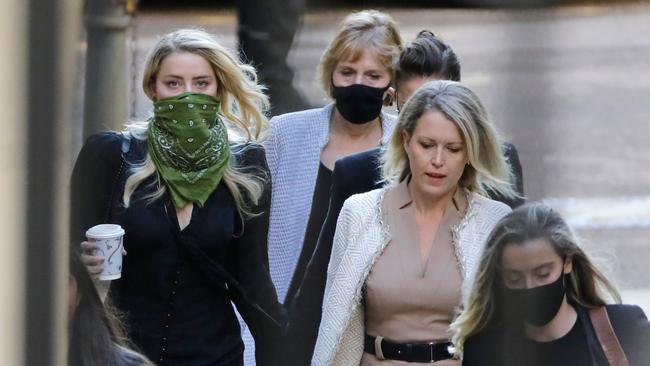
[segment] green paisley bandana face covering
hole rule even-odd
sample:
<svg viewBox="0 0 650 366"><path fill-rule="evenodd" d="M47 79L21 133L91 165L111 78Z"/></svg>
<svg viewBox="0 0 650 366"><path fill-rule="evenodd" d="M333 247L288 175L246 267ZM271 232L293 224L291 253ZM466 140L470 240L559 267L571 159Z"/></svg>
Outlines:
<svg viewBox="0 0 650 366"><path fill-rule="evenodd" d="M219 117L219 102L209 95L188 92L180 95L160 100L154 103L154 116L150 123L147 140L149 152L170 194L176 208L182 208L191 202L202 208L209 196L216 188L222 178L230 156L227 129Z"/></svg>

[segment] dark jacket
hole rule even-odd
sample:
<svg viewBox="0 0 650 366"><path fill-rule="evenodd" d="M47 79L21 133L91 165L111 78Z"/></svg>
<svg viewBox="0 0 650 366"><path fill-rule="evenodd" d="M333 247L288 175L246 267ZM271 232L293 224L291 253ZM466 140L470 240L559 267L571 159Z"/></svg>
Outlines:
<svg viewBox="0 0 650 366"><path fill-rule="evenodd" d="M631 366L650 366L650 323L640 307L632 305L607 305L606 309L614 330L621 344ZM522 349L516 346L517 339L514 332L498 328L483 332L469 338L465 343L463 361L463 366L505 366L526 364L526 355L516 351ZM597 338L587 310L581 307L575 306L578 316L578 321L585 331L587 346L594 366L607 366L608 363L601 346Z"/></svg>
<svg viewBox="0 0 650 366"><path fill-rule="evenodd" d="M261 215L242 220L230 190L221 182L202 207L195 206L188 226L180 231L175 210L168 194L149 204L144 197L151 189L152 179L146 180L134 192L128 210L121 205L125 180L130 175L129 164L141 162L147 153L146 143L132 139L127 153L122 157L123 138L120 134L107 132L91 136L85 144L76 162L72 179L72 235L74 246L83 240L85 230L94 225L107 222L120 224L125 230L124 245L128 255L124 258L122 278L111 282L110 298L124 315L129 337L148 358L160 365L242 365L243 348L238 321L231 305L232 300L249 326L256 340L257 365L268 365L276 356L278 336L286 320L286 314L278 301L269 273L266 241L270 200L270 183L266 185L263 195L253 210ZM233 148L233 159L243 159L243 166L268 172L263 149L260 145L251 144Z"/></svg>
<svg viewBox="0 0 650 366"><path fill-rule="evenodd" d="M290 314L288 329L288 344L291 344L292 360L286 361L293 365L309 365L317 337L321 318L321 310L326 282L327 272L338 216L346 199L353 195L370 191L381 187L380 148L370 150L344 157L336 162L332 175L332 185L328 212L320 234L316 248L303 248L297 266L285 303ZM504 153L513 170L516 191L523 197L523 178L521 166L516 148L507 142L504 146ZM524 203L524 198L510 199L493 194L492 198L505 203L514 208Z"/></svg>
<svg viewBox="0 0 650 366"><path fill-rule="evenodd" d="M503 144L503 151L507 161L511 168L514 179L514 188L520 197L518 198L509 198L494 192L488 192L491 199L505 203L513 209L522 205L525 203L523 177L523 173L517 150L513 144L507 142Z"/></svg>

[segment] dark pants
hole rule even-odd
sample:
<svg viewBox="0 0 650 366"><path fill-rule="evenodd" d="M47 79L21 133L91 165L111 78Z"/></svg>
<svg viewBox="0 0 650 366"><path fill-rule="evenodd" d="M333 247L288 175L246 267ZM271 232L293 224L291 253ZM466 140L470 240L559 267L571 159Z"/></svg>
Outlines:
<svg viewBox="0 0 650 366"><path fill-rule="evenodd" d="M293 71L287 63L287 57L292 45L295 33L300 24L301 15L305 5L305 0L237 0L237 4L239 25L238 34L241 51L243 59L251 63L257 68L261 82L268 87L268 93L272 106L272 116L292 111L306 109L307 105L300 93L295 90L292 84L294 75Z"/></svg>

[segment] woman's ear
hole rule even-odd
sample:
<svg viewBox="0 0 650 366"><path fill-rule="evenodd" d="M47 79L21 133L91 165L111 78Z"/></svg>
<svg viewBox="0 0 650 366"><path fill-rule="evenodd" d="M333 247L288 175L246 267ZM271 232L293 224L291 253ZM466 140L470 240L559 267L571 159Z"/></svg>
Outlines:
<svg viewBox="0 0 650 366"><path fill-rule="evenodd" d="M395 98L395 90L393 87L389 87L385 93L383 99L383 105L385 106L389 106L393 105Z"/></svg>
<svg viewBox="0 0 650 366"><path fill-rule="evenodd" d="M410 151L410 147L409 145L410 139L410 135L404 130L401 131L403 143L403 147L408 155Z"/></svg>

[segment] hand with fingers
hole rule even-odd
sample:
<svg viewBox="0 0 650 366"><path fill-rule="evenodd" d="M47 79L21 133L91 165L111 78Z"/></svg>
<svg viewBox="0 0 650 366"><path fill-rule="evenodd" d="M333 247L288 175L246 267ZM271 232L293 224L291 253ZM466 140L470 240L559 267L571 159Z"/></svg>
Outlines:
<svg viewBox="0 0 650 366"><path fill-rule="evenodd" d="M99 245L94 241L83 241L81 244L81 259L83 263L86 267L89 273L93 279L98 279L104 268L104 264L105 258L98 249L99 249ZM127 253L125 249L122 250L122 254L124 257Z"/></svg>

